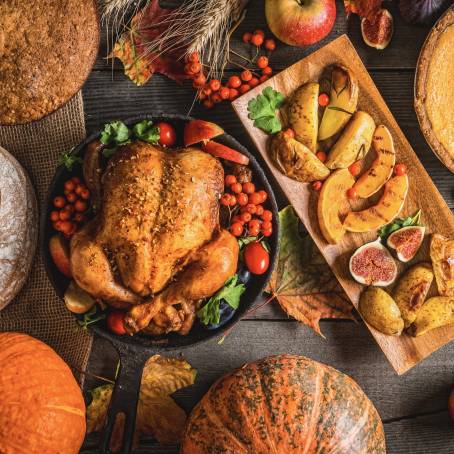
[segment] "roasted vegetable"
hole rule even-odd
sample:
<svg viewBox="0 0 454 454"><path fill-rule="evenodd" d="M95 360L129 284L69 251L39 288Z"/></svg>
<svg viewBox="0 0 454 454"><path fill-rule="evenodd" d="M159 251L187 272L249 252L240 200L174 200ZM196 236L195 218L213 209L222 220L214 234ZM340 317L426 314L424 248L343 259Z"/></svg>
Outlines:
<svg viewBox="0 0 454 454"><path fill-rule="evenodd" d="M281 132L276 135L271 141L270 152L271 157L281 172L291 178L301 182L308 182L326 179L330 173L329 169L304 145L298 141L285 135Z"/></svg>
<svg viewBox="0 0 454 454"><path fill-rule="evenodd" d="M357 192L358 197L363 198L367 198L374 194L388 181L392 174L395 161L395 154L392 136L389 130L384 125L379 125L373 134L372 147L377 156L371 166L358 180L354 186Z"/></svg>
<svg viewBox="0 0 454 454"><path fill-rule="evenodd" d="M357 106L358 96L358 85L355 77L350 70L342 66L334 66L331 76L331 81L330 100L323 114L318 133L318 140L325 140L337 134L347 123L355 111Z"/></svg>
<svg viewBox="0 0 454 454"><path fill-rule="evenodd" d="M412 324L416 318L419 311L423 305L430 287L433 280L433 273L432 268L429 263L420 263L408 269L404 275L400 279L393 293L393 297L401 312L404 323L406 328Z"/></svg>
<svg viewBox="0 0 454 454"><path fill-rule="evenodd" d="M329 169L346 168L354 162L363 158L369 150L375 128L375 123L371 116L365 112L357 111L353 116L337 141L330 151L326 165Z"/></svg>
<svg viewBox="0 0 454 454"><path fill-rule="evenodd" d="M344 222L344 226L348 231L357 232L366 232L377 229L393 220L400 212L404 203L408 189L408 178L406 174L402 176L396 176L392 178L386 183L383 196L376 205L362 211L356 212L350 212L347 216Z"/></svg>
<svg viewBox="0 0 454 454"><path fill-rule="evenodd" d="M404 327L404 323L399 308L393 299L388 293L381 289L376 287L368 287L363 293L360 298L358 310L366 322L382 333L390 335L400 335Z"/></svg>
<svg viewBox="0 0 454 454"><path fill-rule="evenodd" d="M347 190L353 186L355 180L348 169L339 169L331 174L323 184L318 201L317 211L318 215L319 225L323 235L328 242L332 244L338 243L342 238L345 233L345 229L342 223L343 219L350 210L350 205L347 196Z"/></svg>
<svg viewBox="0 0 454 454"><path fill-rule="evenodd" d="M304 144L309 150L315 153L316 149L318 129L318 107L319 83L307 83L296 90L290 101L288 109L290 127L294 130L297 140Z"/></svg>
<svg viewBox="0 0 454 454"><path fill-rule="evenodd" d="M435 328L443 326L454 322L454 297L439 296L428 299L422 307L412 325L410 326L409 331L415 337L419 336Z"/></svg>

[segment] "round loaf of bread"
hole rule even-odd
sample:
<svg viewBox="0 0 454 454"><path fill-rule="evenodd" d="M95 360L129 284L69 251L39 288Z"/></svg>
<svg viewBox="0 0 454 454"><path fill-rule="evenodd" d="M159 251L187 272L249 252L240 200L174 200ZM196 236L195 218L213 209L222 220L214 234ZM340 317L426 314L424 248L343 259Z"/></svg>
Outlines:
<svg viewBox="0 0 454 454"><path fill-rule="evenodd" d="M0 124L7 125L26 123L40 119L59 108L79 90L88 76L95 61L98 49L100 32L96 6L94 0L35 0L31 2L20 0L0 0Z"/></svg>
<svg viewBox="0 0 454 454"><path fill-rule="evenodd" d="M24 284L28 276L34 256L37 242L38 228L38 214L36 197L30 180L25 171L13 156L0 147L0 309L6 306L17 294Z"/></svg>

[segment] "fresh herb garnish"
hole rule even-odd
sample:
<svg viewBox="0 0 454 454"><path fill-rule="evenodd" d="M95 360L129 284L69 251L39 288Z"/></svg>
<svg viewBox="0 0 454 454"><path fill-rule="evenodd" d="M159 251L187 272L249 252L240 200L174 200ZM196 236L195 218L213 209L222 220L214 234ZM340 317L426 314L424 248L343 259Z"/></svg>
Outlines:
<svg viewBox="0 0 454 454"><path fill-rule="evenodd" d="M105 124L100 136L100 140L102 144L106 145L106 147L103 151L103 155L107 158L111 157L115 153L117 146L124 145L130 142L131 132L129 128L121 121L113 121L113 122Z"/></svg>
<svg viewBox="0 0 454 454"><path fill-rule="evenodd" d="M382 240L386 240L389 235L394 232L404 227L413 226L419 226L421 221L421 208L414 216L410 216L406 218L399 218L395 220L391 223L384 226L379 230L378 234Z"/></svg>
<svg viewBox="0 0 454 454"><path fill-rule="evenodd" d="M89 311L84 314L83 313L83 318L82 320L78 320L77 322L82 328L86 330L88 326L101 320L105 318L106 316L103 312L98 312L98 308L95 304Z"/></svg>
<svg viewBox="0 0 454 454"><path fill-rule="evenodd" d="M242 237L238 238L239 249L241 250L248 244L252 242L257 240L257 237L255 236L250 236L246 237Z"/></svg>
<svg viewBox="0 0 454 454"><path fill-rule="evenodd" d="M160 130L158 126L153 126L153 122L149 120L144 120L134 125L133 130L135 137L144 141L154 144L158 143L160 136Z"/></svg>
<svg viewBox="0 0 454 454"><path fill-rule="evenodd" d="M82 158L74 154L72 149L71 151L64 153L61 154L59 158L59 163L64 164L68 171L72 171L74 166L77 164L82 164L83 162Z"/></svg>
<svg viewBox="0 0 454 454"><path fill-rule="evenodd" d="M335 106L328 106L327 109L329 109L342 112L351 115L353 115L353 112L351 112L345 109ZM339 94L340 96L340 93Z"/></svg>
<svg viewBox="0 0 454 454"><path fill-rule="evenodd" d="M237 285L238 276L236 275L227 280L223 287L214 295L212 296L202 308L198 310L197 315L203 325L218 324L220 321L220 304L221 300L226 301L233 309L237 309L239 306L240 298L245 290L245 286L242 284Z"/></svg>
<svg viewBox="0 0 454 454"><path fill-rule="evenodd" d="M249 118L254 120L254 126L261 129L267 133L274 134L282 130L282 125L277 115L277 110L283 105L285 98L282 93L274 90L270 87L266 87L257 97L249 101L248 106Z"/></svg>

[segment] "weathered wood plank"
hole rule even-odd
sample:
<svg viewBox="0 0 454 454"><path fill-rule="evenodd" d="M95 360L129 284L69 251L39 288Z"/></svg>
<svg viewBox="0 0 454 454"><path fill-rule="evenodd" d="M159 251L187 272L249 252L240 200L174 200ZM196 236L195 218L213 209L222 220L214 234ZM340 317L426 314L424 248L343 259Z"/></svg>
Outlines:
<svg viewBox="0 0 454 454"><path fill-rule="evenodd" d="M181 86L169 82L158 74L150 83L143 87L135 87L123 74L94 71L83 88L85 104L87 130L92 131L102 126L105 122L115 118L124 118L146 112L189 113L195 93L189 83ZM379 72L371 71L372 77L398 123L426 169L450 207L454 209L454 193L452 189L452 175L439 161L426 143L419 129L413 106L413 72ZM217 122L228 132L233 134L237 139L252 150L254 149L243 127L228 103L221 104L209 111L196 103L192 112L194 116ZM282 204L286 199L280 198ZM274 178L270 177L273 183Z"/></svg>
<svg viewBox="0 0 454 454"><path fill-rule="evenodd" d="M306 327L294 321L241 321L222 344L218 345L216 339L192 349L176 351L175 355L182 353L185 357L198 371L196 385L176 393L178 401L189 411L215 380L228 371L243 364L269 355L285 353L306 355L311 358L328 364L352 376L361 386L374 403L384 420L406 417L414 414L438 411L446 409L449 390L453 383L454 361L454 344L445 346L406 374L400 377L395 374L364 325L350 322L321 322L321 328L327 339L316 334ZM98 339L95 344L89 368L92 373L109 377L113 376L116 365L116 353L106 341ZM92 386L92 380L87 380L87 387Z"/></svg>
<svg viewBox="0 0 454 454"><path fill-rule="evenodd" d="M353 16L347 21L342 0L337 0L337 16L335 26L327 38L317 44L303 48L288 46L278 42L277 50L272 54L271 63L275 69L282 69L297 61L317 49L321 47L342 34L347 33L358 51L365 64L369 68L395 69L400 68L415 68L420 49L430 28L426 26L412 26L405 23L398 12L395 2L386 5L391 11L393 15L395 32L391 42L384 51L378 51L367 46L361 36L359 17ZM260 27L266 31L267 35L272 36L271 32L265 27L264 0L251 0L247 8L247 14L245 19L233 36L231 44L233 50L245 56L254 56L254 50L249 46L242 43L241 37L244 32L251 31ZM95 69L111 70L112 64L104 58L108 53L107 30L103 28L100 50ZM121 70L121 65L117 60L114 65L115 70Z"/></svg>

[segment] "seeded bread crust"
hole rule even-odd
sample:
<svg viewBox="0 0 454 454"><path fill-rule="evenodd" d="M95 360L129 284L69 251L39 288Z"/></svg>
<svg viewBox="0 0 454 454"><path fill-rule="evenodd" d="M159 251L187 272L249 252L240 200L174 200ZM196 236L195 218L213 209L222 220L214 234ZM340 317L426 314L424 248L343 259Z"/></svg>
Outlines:
<svg viewBox="0 0 454 454"><path fill-rule="evenodd" d="M40 119L59 108L79 90L88 76L95 61L99 44L100 29L95 0L36 0L31 3L23 0L1 0L0 8L0 124L7 125L26 123Z"/></svg>

